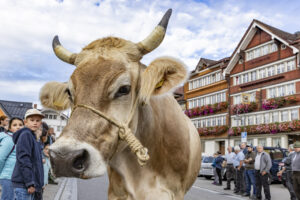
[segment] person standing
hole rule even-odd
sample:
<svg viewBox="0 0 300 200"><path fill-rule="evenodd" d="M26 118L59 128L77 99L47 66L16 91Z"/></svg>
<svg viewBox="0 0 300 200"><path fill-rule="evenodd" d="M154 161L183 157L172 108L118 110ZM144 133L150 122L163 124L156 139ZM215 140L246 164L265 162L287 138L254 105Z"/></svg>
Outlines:
<svg viewBox="0 0 300 200"><path fill-rule="evenodd" d="M251 184L253 187L253 196L256 196L256 191L255 178L255 174L254 165L256 154L253 150L253 147L249 145L247 145L247 154L246 154L244 162L245 162L245 174L246 186L246 190L243 196L251 196Z"/></svg>
<svg viewBox="0 0 300 200"><path fill-rule="evenodd" d="M300 199L300 141L296 141L294 145L294 149L295 153L292 156L292 168L293 184L294 190L297 198Z"/></svg>
<svg viewBox="0 0 300 200"><path fill-rule="evenodd" d="M215 182L211 183L216 185L219 184L219 180L218 175L216 169L216 163L217 153L214 153L213 157L214 157L212 164L214 177L214 181Z"/></svg>
<svg viewBox="0 0 300 200"><path fill-rule="evenodd" d="M13 118L9 121L9 125L8 127L9 131L7 132L0 132L0 184L2 188L1 200L14 200L14 192L11 179L13 171L16 161L16 151L14 143L12 138L14 133L18 130L22 128L23 128L24 124L23 120L18 118Z"/></svg>
<svg viewBox="0 0 300 200"><path fill-rule="evenodd" d="M6 132L8 128L9 118L7 116L3 115L1 116L0 117L0 132Z"/></svg>
<svg viewBox="0 0 300 200"><path fill-rule="evenodd" d="M29 109L25 114L25 127L17 131L13 136L13 140L16 145L16 156L17 160L12 176L12 182L14 189L16 200L26 200L31 199L38 200L42 199L42 188L44 184L44 175L42 159L41 146L37 140L35 132L39 129L42 123L42 119L44 116L39 110L35 109Z"/></svg>
<svg viewBox="0 0 300 200"><path fill-rule="evenodd" d="M218 178L219 182L215 185L222 186L222 166L224 159L222 156L220 151L218 151L217 153L216 162L215 160L216 164L216 171Z"/></svg>
<svg viewBox="0 0 300 200"><path fill-rule="evenodd" d="M271 200L270 187L268 181L268 179L271 167L272 167L272 162L269 154L265 152L263 147L262 145L258 145L257 148L257 153L255 159L254 168L255 166L255 173L256 193L256 199L260 199L259 200L262 198L261 193L262 187L264 188L265 198L267 200Z"/></svg>
<svg viewBox="0 0 300 200"><path fill-rule="evenodd" d="M232 147L230 146L229 145L227 149L228 153L225 156L226 175L227 181L227 187L224 188L224 190L230 190L231 188L231 183L232 179L234 179L235 170L233 164L236 154L233 152L232 151Z"/></svg>
<svg viewBox="0 0 300 200"><path fill-rule="evenodd" d="M243 152L240 148L239 146L235 146L234 150L235 150L236 155L234 164L236 172L236 186L234 192L235 193L240 194L240 195L244 194L245 190L244 172L243 161L244 163L245 156Z"/></svg>
<svg viewBox="0 0 300 200"><path fill-rule="evenodd" d="M288 151L289 151L288 157L285 158L284 162L284 166L282 170L278 172L277 176L282 176L282 175L285 171L286 175L286 186L289 191L290 195L290 199L293 200L297 200L295 192L293 187L292 174L292 157L294 153L294 149L293 145L289 145Z"/></svg>

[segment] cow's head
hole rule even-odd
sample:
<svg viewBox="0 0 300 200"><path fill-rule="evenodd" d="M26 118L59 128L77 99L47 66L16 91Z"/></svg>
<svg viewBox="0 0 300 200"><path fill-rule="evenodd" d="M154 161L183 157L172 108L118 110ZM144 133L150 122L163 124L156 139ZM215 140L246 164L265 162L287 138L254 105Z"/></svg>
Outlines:
<svg viewBox="0 0 300 200"><path fill-rule="evenodd" d="M62 83L54 82L50 82L44 85L40 93L40 100L45 107L51 108L57 110L64 110L77 105L81 104L90 106L100 111L111 118L121 123L125 122L133 109L134 102L137 100L139 106L149 102L150 97L154 95L161 95L169 91L186 79L187 71L181 62L167 57L156 59L146 68L139 62L143 55L152 51L162 42L171 13L170 9L155 29L146 39L138 43L134 43L118 38L110 37L97 40L89 44L78 54L71 53L61 46L56 36L53 41L53 47L56 55L62 60L73 65L77 66L68 82ZM119 143L118 128L90 110L78 106L72 113L67 125L56 142L51 146L50 153L53 170L57 176L73 176L83 178L87 178L99 176L105 173L106 166L115 154L117 148ZM133 119L130 124L130 127L134 133L137 126L137 115L134 115Z"/></svg>

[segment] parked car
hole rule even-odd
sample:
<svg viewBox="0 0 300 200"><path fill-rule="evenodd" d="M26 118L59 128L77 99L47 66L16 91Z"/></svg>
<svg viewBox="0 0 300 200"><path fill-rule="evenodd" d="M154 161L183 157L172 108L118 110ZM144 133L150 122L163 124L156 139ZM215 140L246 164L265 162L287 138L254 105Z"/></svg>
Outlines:
<svg viewBox="0 0 300 200"><path fill-rule="evenodd" d="M282 165L282 160L286 157L288 156L288 150L284 148L278 147L264 147L264 150L268 153L269 153L272 160L272 167L270 171L272 176L273 181L278 182L282 181L281 180L280 177L277 176L278 170L279 172L280 165Z"/></svg>
<svg viewBox="0 0 300 200"><path fill-rule="evenodd" d="M198 176L202 176L206 178L206 179L210 179L214 176L213 171L212 163L214 158L213 156L203 156L202 159L201 167L199 172ZM223 169L222 172L222 176L223 178L226 177L226 169Z"/></svg>

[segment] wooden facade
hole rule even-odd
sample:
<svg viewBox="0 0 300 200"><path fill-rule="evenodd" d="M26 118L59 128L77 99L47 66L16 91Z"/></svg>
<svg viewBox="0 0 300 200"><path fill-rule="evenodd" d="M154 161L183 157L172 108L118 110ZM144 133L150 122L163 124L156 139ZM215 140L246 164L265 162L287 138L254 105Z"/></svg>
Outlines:
<svg viewBox="0 0 300 200"><path fill-rule="evenodd" d="M225 147L238 145L241 141L240 136L241 132L247 132L248 138L248 143L255 145L261 144L267 146L274 146L278 145L285 147L296 140L300 140L300 64L299 60L300 38L299 32L293 34L285 32L256 20L253 20L230 58L226 58L219 61L214 61L202 58L193 72L189 80L184 86L184 97L186 101L186 113L194 123L198 130L204 146L203 152L211 154L219 150L223 153ZM220 110L216 109L216 104L212 97L211 101L203 99L211 94L220 94L217 92L226 92L225 101L229 104L227 109ZM228 130L224 128L220 131L213 119L205 124L202 119L210 118L221 115L226 117L226 122L221 124L227 126ZM222 79L209 84L207 82L196 81L201 78L217 72L221 72L223 77ZM215 111L203 114L203 104L206 105L211 104L209 109ZM249 96L251 103L246 105L242 101L242 96Z"/></svg>

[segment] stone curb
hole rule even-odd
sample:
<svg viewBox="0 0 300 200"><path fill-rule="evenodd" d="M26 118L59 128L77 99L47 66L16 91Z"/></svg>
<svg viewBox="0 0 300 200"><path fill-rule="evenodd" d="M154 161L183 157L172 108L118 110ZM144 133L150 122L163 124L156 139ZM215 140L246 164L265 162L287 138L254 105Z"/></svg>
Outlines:
<svg viewBox="0 0 300 200"><path fill-rule="evenodd" d="M76 200L78 199L77 192L77 179L75 178L64 178L62 181L61 185L54 199L55 200Z"/></svg>

